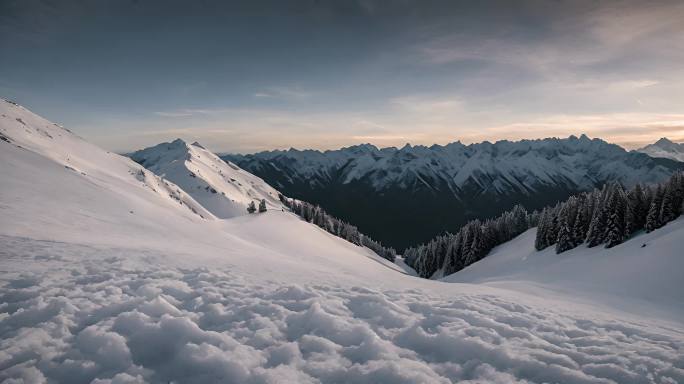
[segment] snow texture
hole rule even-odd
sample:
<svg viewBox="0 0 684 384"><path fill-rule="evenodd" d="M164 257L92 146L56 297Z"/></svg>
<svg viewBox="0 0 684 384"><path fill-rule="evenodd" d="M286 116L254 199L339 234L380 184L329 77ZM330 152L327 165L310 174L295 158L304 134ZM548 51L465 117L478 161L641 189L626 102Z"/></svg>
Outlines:
<svg viewBox="0 0 684 384"><path fill-rule="evenodd" d="M166 256L136 250L75 245L2 236L2 269L2 300L0 378L6 382L124 383L209 382L253 383L426 383L471 382L638 383L675 383L684 381L684 333L646 320L618 319L595 313L552 309L524 300L483 293L456 293L446 297L425 289L391 289L334 283L286 284L234 272L231 268L175 267L164 261Z"/></svg>

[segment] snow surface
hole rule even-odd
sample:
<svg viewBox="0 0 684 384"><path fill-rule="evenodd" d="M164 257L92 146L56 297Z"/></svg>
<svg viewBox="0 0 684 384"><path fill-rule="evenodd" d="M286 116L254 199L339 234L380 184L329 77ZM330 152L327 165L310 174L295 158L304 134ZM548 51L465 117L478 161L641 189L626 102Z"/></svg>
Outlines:
<svg viewBox="0 0 684 384"><path fill-rule="evenodd" d="M198 143L188 144L180 138L170 143L162 143L155 146L138 151L131 155L132 159L141 164L158 175L173 182L179 186L215 215L220 218L228 218L247 214L247 207L250 202L254 202L257 206L260 200L265 200L268 208L282 210L282 205L279 200L277 191L259 178L241 169L231 162L225 162L213 153L207 150Z"/></svg>
<svg viewBox="0 0 684 384"><path fill-rule="evenodd" d="M445 277L442 281L483 284L510 289L555 291L604 303L611 303L615 306L637 313L659 311L659 316L684 319L684 283L681 278L684 265L682 250L684 235L684 218L680 218L657 231L637 234L632 239L609 249L599 246L590 249L584 245L560 254L550 247L540 252L535 251L533 246L536 234L536 228L527 231L516 238L492 250L486 258L455 274Z"/></svg>
<svg viewBox="0 0 684 384"><path fill-rule="evenodd" d="M621 302L602 299L612 293L588 287L576 297L563 290L570 285L540 279L540 275L565 272L552 261L538 272L519 273L509 287L496 287L497 276L504 285L512 280L504 271L471 274L471 279L487 279L486 283L452 283L420 279L366 250L333 236L287 212L275 211L220 220L207 213L205 220L174 199L155 191L134 176L139 168L128 159L99 150L61 130L62 140L38 146L15 118L22 118L34 133L33 115L22 108L0 102L0 131L9 141L0 142L0 383L448 383L684 383L684 326L671 304L680 298L682 282L670 279L682 265L670 254L663 257L660 272L672 268L667 278L642 292L672 291L651 304L660 310L642 313L630 309L643 308L638 289L643 278L625 272L636 280ZM681 220L645 236L655 256L683 238ZM53 154L65 153L85 175L65 167L65 158ZM622 258L619 252L606 256L617 262L632 263L637 256ZM530 232L513 241L528 248ZM590 271L597 259L582 255ZM188 203L197 202L182 191ZM527 257L544 258L544 252Z"/></svg>

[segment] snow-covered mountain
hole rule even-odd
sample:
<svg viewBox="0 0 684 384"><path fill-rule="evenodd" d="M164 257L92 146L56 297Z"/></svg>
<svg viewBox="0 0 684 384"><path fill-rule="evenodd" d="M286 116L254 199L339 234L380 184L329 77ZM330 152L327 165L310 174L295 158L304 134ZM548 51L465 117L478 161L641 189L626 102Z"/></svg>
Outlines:
<svg viewBox="0 0 684 384"><path fill-rule="evenodd" d="M233 163L224 161L198 143L188 144L180 139L167 143L163 143L136 152L131 155L132 159L163 178L169 180L178 185L206 208L219 218L227 218L247 214L246 208L250 202L259 203L262 199L266 201L267 207L281 209L281 204L278 197L278 192L259 178L241 169Z"/></svg>
<svg viewBox="0 0 684 384"><path fill-rule="evenodd" d="M638 152L644 153L652 157L659 158L666 158L684 162L684 144L673 142L666 138L662 138L654 143L636 150Z"/></svg>
<svg viewBox="0 0 684 384"><path fill-rule="evenodd" d="M323 383L671 383L684 382L681 366L684 341L680 245L684 236L681 219L601 253L604 249L576 250L560 255L533 252L533 231L503 245L482 262L500 266L477 271L472 264L457 283L420 279L366 250L331 235L288 212L277 210L225 219L216 218L179 187L148 172L133 161L98 148L18 106L0 100L0 372L0 383L25 383ZM578 273L583 273L575 286L568 283Z"/></svg>
<svg viewBox="0 0 684 384"><path fill-rule="evenodd" d="M445 230L453 231L470 219L494 216L520 202L529 209L537 209L563 199L575 193L592 189L614 179L629 187L638 182L649 183L663 181L676 169L682 169L684 164L665 159L654 159L644 154L628 152L616 145L582 135L578 138L511 141L486 142L468 145L457 142L446 145L393 147L380 149L368 144L331 151L297 150L263 152L251 155L227 155L223 158L234 162L244 169L261 177L287 195L320 204L332 214L357 224L362 231L383 242L400 249L424 241Z"/></svg>
<svg viewBox="0 0 684 384"><path fill-rule="evenodd" d="M0 139L4 143L2 153L3 171L18 174L22 181L14 184L5 179L3 193L9 193L8 187L18 187L17 200L7 210L16 209L24 199L35 199L34 213L44 215L40 207L55 204L48 199L64 198L65 211L72 209L80 213L84 221L93 219L88 210L90 199L81 198L89 193L102 194L101 200L117 201L117 205L91 207L95 210L111 208L110 214L118 216L127 216L149 211L167 217L170 212L187 220L195 221L204 219L210 220L216 217L175 184L160 178L150 171L129 159L104 150L87 142L66 129L45 119L14 103L0 99ZM36 200L31 192L46 184L53 186L44 192L50 192ZM59 221L61 215L44 217L48 221ZM58 176L66 180L79 180L74 184L58 181ZM73 187L79 185L79 190Z"/></svg>

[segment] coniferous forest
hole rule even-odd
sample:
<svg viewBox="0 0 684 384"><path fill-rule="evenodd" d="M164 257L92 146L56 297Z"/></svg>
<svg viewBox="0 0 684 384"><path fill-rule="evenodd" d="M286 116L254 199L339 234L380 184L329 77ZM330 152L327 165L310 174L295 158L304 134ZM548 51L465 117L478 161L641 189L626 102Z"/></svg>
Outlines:
<svg viewBox="0 0 684 384"><path fill-rule="evenodd" d="M301 217L308 222L312 223L332 234L336 236L344 239L354 244L364 246L372 250L381 257L393 262L395 261L396 253L395 249L383 246L382 244L359 232L357 227L334 217L329 214L319 206L302 201L287 198L280 194L279 197L280 201L294 213Z"/></svg>
<svg viewBox="0 0 684 384"><path fill-rule="evenodd" d="M680 216L683 210L684 196L684 173L675 173L668 181L650 186L636 185L628 191L616 182L605 184L602 188L572 196L566 200L539 212L528 213L520 204L494 219L470 221L454 234L448 233L437 237L425 244L407 249L404 253L405 260L422 277L429 278L439 271L444 276L454 273L483 258L495 247L512 239L531 227L538 227L534 246L539 251L554 245L556 253L561 253L586 243L588 247L603 246L610 248L619 244L641 230L649 232L661 227Z"/></svg>

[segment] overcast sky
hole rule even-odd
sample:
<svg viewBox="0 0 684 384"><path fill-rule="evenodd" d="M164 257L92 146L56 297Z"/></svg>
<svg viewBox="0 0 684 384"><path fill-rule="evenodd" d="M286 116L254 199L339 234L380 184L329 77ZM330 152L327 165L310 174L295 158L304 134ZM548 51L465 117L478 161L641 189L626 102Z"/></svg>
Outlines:
<svg viewBox="0 0 684 384"><path fill-rule="evenodd" d="M199 141L217 152L247 152L288 147L325 149L366 142L382 146L421 144L578 135L584 133L632 148L665 136L684 141L684 2L536 1L467 2L441 1L191 1L0 0L0 95L16 101L110 150L128 151L178 137Z"/></svg>

